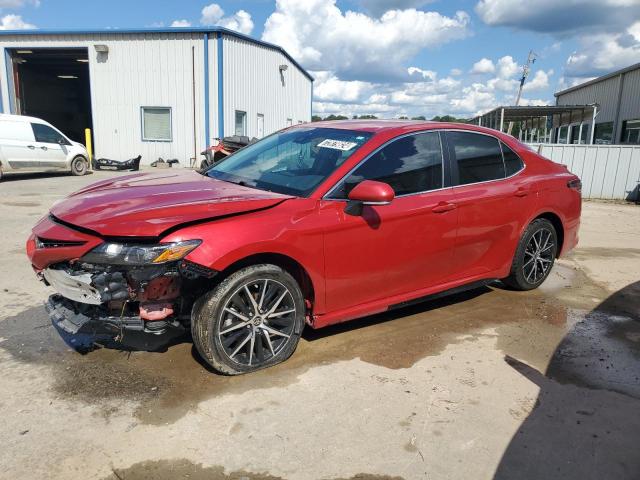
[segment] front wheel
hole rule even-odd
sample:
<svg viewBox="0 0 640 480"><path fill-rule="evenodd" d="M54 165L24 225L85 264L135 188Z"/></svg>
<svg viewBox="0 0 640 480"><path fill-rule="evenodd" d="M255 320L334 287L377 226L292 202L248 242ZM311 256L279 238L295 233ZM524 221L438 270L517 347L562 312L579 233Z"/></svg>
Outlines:
<svg viewBox="0 0 640 480"><path fill-rule="evenodd" d="M519 242L513 261L510 275L502 281L516 290L529 290L534 289L541 285L548 276L554 264L558 249L557 233L552 223L545 219L539 217L528 226Z"/></svg>
<svg viewBox="0 0 640 480"><path fill-rule="evenodd" d="M275 365L289 358L295 350L304 326L305 312L304 298L296 280L288 273L276 265L263 264L246 267L232 274L194 304L191 327L194 344L203 359L217 371L224 374L233 375L247 373Z"/></svg>
<svg viewBox="0 0 640 480"><path fill-rule="evenodd" d="M72 161L71 166L71 173L75 176L82 176L86 174L88 169L88 164L86 159L80 156L76 156Z"/></svg>

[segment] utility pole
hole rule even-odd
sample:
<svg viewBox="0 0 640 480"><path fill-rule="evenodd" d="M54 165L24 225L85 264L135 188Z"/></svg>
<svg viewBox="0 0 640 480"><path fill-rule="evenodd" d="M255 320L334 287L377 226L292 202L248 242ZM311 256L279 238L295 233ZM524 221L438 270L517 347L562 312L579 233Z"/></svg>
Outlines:
<svg viewBox="0 0 640 480"><path fill-rule="evenodd" d="M522 75L519 86L518 91L515 102L515 106L518 106L521 99L524 84L529 74L531 66L534 64L537 57L537 54L532 50L530 50L526 63L523 67ZM513 122L509 122L507 134L511 134Z"/></svg>

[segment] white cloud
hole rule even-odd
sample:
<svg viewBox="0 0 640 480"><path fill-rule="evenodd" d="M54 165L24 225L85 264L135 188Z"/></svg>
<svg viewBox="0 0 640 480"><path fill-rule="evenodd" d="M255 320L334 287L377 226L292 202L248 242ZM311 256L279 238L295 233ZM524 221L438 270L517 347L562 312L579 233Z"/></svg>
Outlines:
<svg viewBox="0 0 640 480"><path fill-rule="evenodd" d="M390 10L401 10L411 8L417 9L422 7L427 4L432 2L434 0L360 0L359 3L369 12L374 15L379 16Z"/></svg>
<svg viewBox="0 0 640 480"><path fill-rule="evenodd" d="M315 78L314 93L314 98L321 101L355 103L363 102L364 97L370 95L371 90L373 85L371 83L359 81L346 81L340 80L330 72L312 72Z"/></svg>
<svg viewBox="0 0 640 480"><path fill-rule="evenodd" d="M191 24L188 20L184 19L178 19L180 20L175 20L171 23L170 27L179 28L189 27L192 25Z"/></svg>
<svg viewBox="0 0 640 480"><path fill-rule="evenodd" d="M613 32L626 27L635 19L640 18L640 3L636 0L537 0L534 4L525 0L480 0L476 5L475 9L480 18L486 23L493 26L508 26L524 30L560 34L594 32L603 30Z"/></svg>
<svg viewBox="0 0 640 480"><path fill-rule="evenodd" d="M437 46L468 35L469 14L460 11L450 18L435 12L426 12L413 9L388 11L378 18L354 11L342 11L336 5L336 0L277 0L275 10L266 21L262 39L283 46L290 54L308 68L315 70L329 70L337 72L343 78L351 77L362 79L368 74L378 75L382 72L392 72L424 48Z"/></svg>
<svg viewBox="0 0 640 480"><path fill-rule="evenodd" d="M20 15L9 14L4 16L0 20L0 30L12 30L33 29L37 28L35 25L25 22Z"/></svg>
<svg viewBox="0 0 640 480"><path fill-rule="evenodd" d="M552 70L545 71L543 70L538 70L533 77L526 82L522 90L526 92L531 91L537 91L545 89L549 87L549 77L553 75L554 71Z"/></svg>
<svg viewBox="0 0 640 480"><path fill-rule="evenodd" d="M586 36L580 40L580 50L573 53L567 60L565 71L566 77L583 78L597 76L640 62L640 20L632 25L624 32L616 34L605 34Z"/></svg>
<svg viewBox="0 0 640 480"><path fill-rule="evenodd" d="M471 73L476 74L482 74L491 73L495 72L495 66L493 62L487 58L483 58L475 63L471 69Z"/></svg>
<svg viewBox="0 0 640 480"><path fill-rule="evenodd" d="M450 70L450 75L453 76L458 76L462 75L463 72L464 71L458 68L454 68Z"/></svg>
<svg viewBox="0 0 640 480"><path fill-rule="evenodd" d="M239 10L231 16L225 17L224 15L224 11L217 3L213 3L202 8L200 23L204 25L211 26L215 25L230 29L248 35L252 32L254 25L250 14L243 10Z"/></svg>
<svg viewBox="0 0 640 480"><path fill-rule="evenodd" d="M36 7L40 7L40 0L0 0L0 8L5 8L14 9L23 7L27 5L32 5Z"/></svg>
<svg viewBox="0 0 640 480"><path fill-rule="evenodd" d="M497 63L498 69L498 77L502 79L508 79L512 77L518 73L520 69L518 65L511 56L504 56L499 59Z"/></svg>

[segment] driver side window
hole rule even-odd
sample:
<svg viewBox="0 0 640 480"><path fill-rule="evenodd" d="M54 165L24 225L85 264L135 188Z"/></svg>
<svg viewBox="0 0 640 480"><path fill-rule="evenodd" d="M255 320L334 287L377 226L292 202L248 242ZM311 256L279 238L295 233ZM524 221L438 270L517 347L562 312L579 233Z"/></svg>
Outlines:
<svg viewBox="0 0 640 480"><path fill-rule="evenodd" d="M427 132L406 136L398 139L387 145L370 157L347 177L343 181L330 197L336 199L346 199L349 193L356 185L364 180L374 180L389 184L397 196L418 193L443 188L443 164L440 134L436 132Z"/></svg>

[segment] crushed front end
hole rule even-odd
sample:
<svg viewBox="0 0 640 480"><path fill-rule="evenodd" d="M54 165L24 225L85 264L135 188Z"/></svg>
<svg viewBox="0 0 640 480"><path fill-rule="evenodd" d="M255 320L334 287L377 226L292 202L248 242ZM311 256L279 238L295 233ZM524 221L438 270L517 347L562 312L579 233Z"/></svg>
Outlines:
<svg viewBox="0 0 640 480"><path fill-rule="evenodd" d="M189 325L192 304L209 287L216 271L186 260L185 256L200 245L200 240L187 240L173 243L99 238L89 232L76 230L52 217L47 217L37 225L27 243L27 252L39 277L57 292L48 299L46 307L52 321L57 327L71 334L92 332L111 333L121 337L128 330L160 335L170 329L183 329Z"/></svg>

